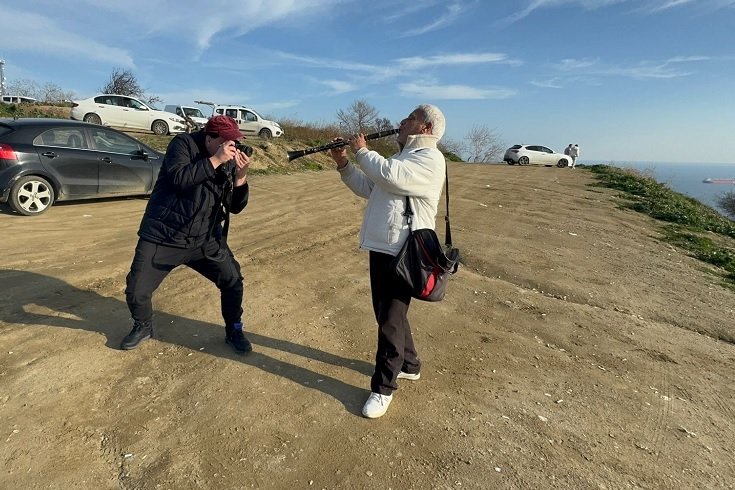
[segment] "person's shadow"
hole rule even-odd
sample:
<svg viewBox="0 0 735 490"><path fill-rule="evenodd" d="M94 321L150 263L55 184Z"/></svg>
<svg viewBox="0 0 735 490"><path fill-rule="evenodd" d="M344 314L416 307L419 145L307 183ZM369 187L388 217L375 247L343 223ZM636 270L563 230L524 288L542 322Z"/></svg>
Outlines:
<svg viewBox="0 0 735 490"><path fill-rule="evenodd" d="M127 305L118 299L102 296L91 290L83 290L57 279L27 271L0 269L0 320L9 324L18 323L80 329L105 335L107 348L119 349L119 344L132 326ZM340 380L269 356L258 351L259 346L281 351L340 367L351 369L367 376L372 374L373 366L365 361L350 359L286 340L273 338L247 331L247 336L254 346L254 351L244 355L235 354L225 343L223 326L198 321L156 311L155 322L159 327L156 332L156 340L198 351L206 343L208 354L241 362L248 365L288 379L301 385L323 392L341 402L350 413L359 414L367 390L348 384ZM172 328L159 328L171 323Z"/></svg>

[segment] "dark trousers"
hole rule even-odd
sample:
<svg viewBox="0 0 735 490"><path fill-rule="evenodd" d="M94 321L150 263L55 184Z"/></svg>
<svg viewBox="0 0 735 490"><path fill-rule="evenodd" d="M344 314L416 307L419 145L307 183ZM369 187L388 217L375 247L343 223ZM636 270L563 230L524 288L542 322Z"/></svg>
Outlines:
<svg viewBox="0 0 735 490"><path fill-rule="evenodd" d="M226 244L218 253L219 243L212 241L206 247L207 255L216 255L216 258L206 257L202 248L190 249L175 248L153 243L140 239L135 250L135 255L126 282L126 300L133 319L139 322L151 322L153 315L151 296L167 275L179 265L186 265L214 283L220 291L222 315L226 325L241 322L243 291L243 279L240 266Z"/></svg>
<svg viewBox="0 0 735 490"><path fill-rule="evenodd" d="M373 308L378 325L378 341L375 371L371 380L371 391L379 394L390 395L397 389L397 377L400 371L414 374L419 372L421 365L415 348L407 314L411 299L410 292L391 267L394 257L387 254L370 251L370 278Z"/></svg>

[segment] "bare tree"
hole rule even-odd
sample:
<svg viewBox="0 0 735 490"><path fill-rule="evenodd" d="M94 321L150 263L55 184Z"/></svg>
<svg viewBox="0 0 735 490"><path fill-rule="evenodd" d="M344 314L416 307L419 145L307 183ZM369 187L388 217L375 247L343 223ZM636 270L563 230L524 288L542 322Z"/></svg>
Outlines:
<svg viewBox="0 0 735 490"><path fill-rule="evenodd" d="M39 100L46 103L57 104L70 100L74 97L72 92L66 91L54 83L48 82L39 89Z"/></svg>
<svg viewBox="0 0 735 490"><path fill-rule="evenodd" d="M498 134L484 125L474 125L464 138L467 141L464 152L467 156L467 161L471 162L486 163L498 161L502 155L504 150L504 146Z"/></svg>
<svg viewBox="0 0 735 490"><path fill-rule="evenodd" d="M376 131L380 131L392 129L395 127L393 123L387 118L377 118L375 121L375 129Z"/></svg>
<svg viewBox="0 0 735 490"><path fill-rule="evenodd" d="M137 78L134 73L130 70L119 68L114 68L107 83L100 89L101 93L112 94L126 95L128 96L139 97L143 95L144 91L138 82Z"/></svg>
<svg viewBox="0 0 735 490"><path fill-rule="evenodd" d="M101 93L112 94L125 95L141 99L152 105L161 101L160 97L146 95L145 90L139 83L136 75L131 70L119 68L114 68L107 83L100 89Z"/></svg>
<svg viewBox="0 0 735 490"><path fill-rule="evenodd" d="M346 110L341 109L337 111L337 117L340 124L345 131L350 133L365 132L375 127L378 119L378 110L363 100L357 100Z"/></svg>
<svg viewBox="0 0 735 490"><path fill-rule="evenodd" d="M38 84L34 81L29 79L22 79L20 80L15 80L8 83L6 91L9 94L19 96L31 97L39 99L39 92L40 92Z"/></svg>
<svg viewBox="0 0 735 490"><path fill-rule="evenodd" d="M731 191L717 197L717 203L718 207L722 209L726 215L732 219L735 219L735 192Z"/></svg>

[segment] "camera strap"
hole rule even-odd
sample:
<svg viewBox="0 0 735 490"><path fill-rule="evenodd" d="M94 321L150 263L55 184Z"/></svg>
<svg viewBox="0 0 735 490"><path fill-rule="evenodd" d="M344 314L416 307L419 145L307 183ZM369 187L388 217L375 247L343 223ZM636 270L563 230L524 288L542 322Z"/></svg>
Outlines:
<svg viewBox="0 0 735 490"><path fill-rule="evenodd" d="M203 255L209 259L221 261L223 258L221 253L223 246L226 246L227 237L229 230L229 221L231 204L234 185L234 178L235 168L225 172L226 178L219 201L216 207L215 216L208 231L204 245L202 247ZM224 213L224 222L222 230L222 234L219 248L215 255L207 255L206 248L211 239L214 228L220 220L220 213Z"/></svg>

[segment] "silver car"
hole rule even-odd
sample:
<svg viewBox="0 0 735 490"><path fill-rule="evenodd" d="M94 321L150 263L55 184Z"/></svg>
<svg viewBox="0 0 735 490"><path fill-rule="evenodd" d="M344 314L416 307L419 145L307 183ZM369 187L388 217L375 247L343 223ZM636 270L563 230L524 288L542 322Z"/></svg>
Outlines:
<svg viewBox="0 0 735 490"><path fill-rule="evenodd" d="M514 145L505 151L504 161L511 165L519 164L520 165L526 165L533 164L550 166L555 165L560 168L570 166L572 161L570 156L558 153L548 147L537 145Z"/></svg>

